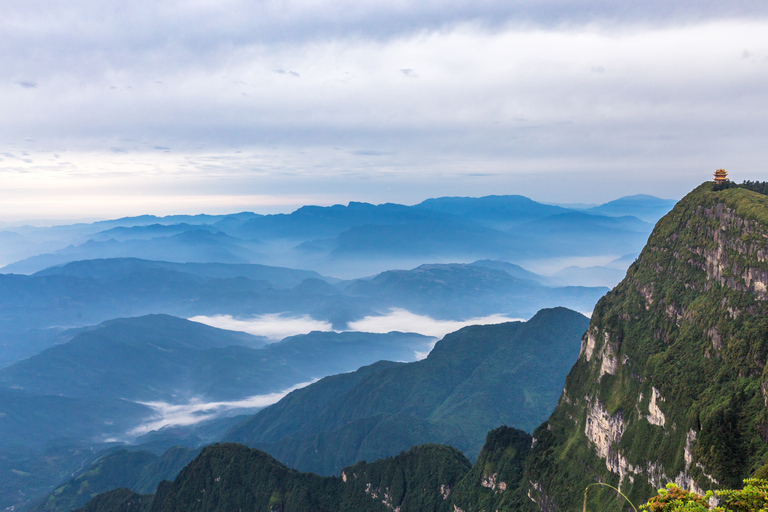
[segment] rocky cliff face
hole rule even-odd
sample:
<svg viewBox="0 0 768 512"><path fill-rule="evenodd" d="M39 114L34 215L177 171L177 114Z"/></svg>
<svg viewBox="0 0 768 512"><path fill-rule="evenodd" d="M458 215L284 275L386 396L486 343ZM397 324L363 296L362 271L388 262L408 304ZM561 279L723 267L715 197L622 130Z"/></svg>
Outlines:
<svg viewBox="0 0 768 512"><path fill-rule="evenodd" d="M716 192L706 182L680 201L672 211L658 223L637 261L631 266L624 280L597 304L589 328L583 338L579 357L568 377L556 410L536 431L521 490L530 498L529 507L547 511L579 509L586 485L601 481L618 487L636 503L643 502L668 481L697 492L738 483L768 459L768 366L768 197L738 187ZM615 500L615 493L602 487L589 492L594 511Z"/></svg>

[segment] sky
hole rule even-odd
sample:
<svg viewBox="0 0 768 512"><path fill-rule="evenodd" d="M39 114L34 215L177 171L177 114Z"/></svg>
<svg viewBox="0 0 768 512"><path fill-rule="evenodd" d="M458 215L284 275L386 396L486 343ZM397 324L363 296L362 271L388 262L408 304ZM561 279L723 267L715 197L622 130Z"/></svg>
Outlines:
<svg viewBox="0 0 768 512"><path fill-rule="evenodd" d="M289 212L305 204L325 205L358 201L414 204L431 197L519 194L550 203L600 203L637 192L677 199L724 166L734 180L767 179L768 146L768 1L754 1L460 0L264 0L106 1L4 0L0 10L0 223L39 218L109 218L141 214L259 212Z"/></svg>

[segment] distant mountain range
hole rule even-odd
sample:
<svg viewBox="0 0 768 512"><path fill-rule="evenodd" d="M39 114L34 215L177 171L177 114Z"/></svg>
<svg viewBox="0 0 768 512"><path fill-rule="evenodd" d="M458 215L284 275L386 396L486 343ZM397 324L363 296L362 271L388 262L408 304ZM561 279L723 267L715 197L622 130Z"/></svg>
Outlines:
<svg viewBox="0 0 768 512"><path fill-rule="evenodd" d="M551 206L520 196L491 196L482 198L436 198L414 206L356 203L327 207L307 206L285 215L145 216L46 228L21 227L0 229L0 262L9 263L0 275L0 508L31 503L58 482L80 478L49 504L68 508L119 481L139 492L149 492L156 478L171 478L191 451L160 457L173 443L196 447L228 436L265 449L291 465L332 474L362 458L394 455L416 443L440 441L453 444L474 459L488 430L504 423L531 431L557 401L561 383L588 320L557 305L588 313L636 256L651 231L651 223L674 203L647 196L625 198L590 209ZM442 340L424 361L404 363L425 357L437 339L407 332L448 332L461 322L501 321L504 317L532 320L460 330ZM454 461L453 485L470 469L467 462L437 447L426 459ZM136 441L135 451L105 456L126 438ZM244 418L289 392L319 378L256 416ZM396 463L359 466L375 481L376 474ZM287 337L269 326L291 324L301 335ZM227 331L192 321L188 318L256 333ZM388 334L364 334L365 327Z"/></svg>
<svg viewBox="0 0 768 512"><path fill-rule="evenodd" d="M165 401L171 403L184 403L193 399L204 401L225 401L279 391L301 382L356 369L381 359L414 360L416 351L429 351L433 339L421 335L400 333L378 334L351 332L316 332L287 338L280 342L265 345L265 339L238 332L228 331L165 315L152 315L143 317L113 320L79 334L71 340L0 370L0 387L10 387L41 395L122 399L140 402Z"/></svg>
<svg viewBox="0 0 768 512"><path fill-rule="evenodd" d="M543 307L564 306L588 312L607 287L550 287L540 283L546 279L504 262L478 262L474 264L427 265L406 271L389 271L370 279L341 282L313 272L252 264L190 263L185 264L120 258L76 262L47 269L31 276L0 274L0 365L7 365L71 338L82 328L116 318L161 313L188 318L199 316L226 315L246 319L267 314L309 317L330 323L335 329L347 329L350 322L369 316L385 315L394 307L439 319L465 320L499 313L512 318L527 318ZM501 267L525 278L514 277ZM404 326L394 330L411 330Z"/></svg>
<svg viewBox="0 0 768 512"><path fill-rule="evenodd" d="M11 242L0 254L9 264L2 269L6 272L30 274L52 266L85 259L129 257L180 262L256 263L314 269L323 273L348 278L373 274L393 268L410 268L424 263L494 259L517 262L578 256L617 256L639 252L655 221L674 205L674 201L641 195L623 198L588 210L577 210L538 203L522 196L490 196L479 198L436 198L414 205L352 203L327 207L305 206L290 214L264 215L245 213L223 216L145 216L93 223L49 228L21 227L0 231L0 239Z"/></svg>
<svg viewBox="0 0 768 512"><path fill-rule="evenodd" d="M217 418L254 411L279 399L289 387L332 374L351 371L382 359L414 360L417 352L429 352L434 339L416 334L394 333L387 334L316 332L265 345L265 339L238 332L227 331L162 314L137 318L113 320L81 332L68 341L0 370L0 460L8 460L8 465L0 470L0 490L16 485L29 491L50 482L62 468L78 469L76 465L94 455L90 450L106 448L116 440L134 440L163 448L176 443L199 444L217 439L233 422ZM68 448L56 450L56 464L40 465L33 462L56 446ZM16 502L12 495L0 496L0 506ZM79 447L90 447L86 456ZM140 435L156 429L152 436Z"/></svg>
<svg viewBox="0 0 768 512"><path fill-rule="evenodd" d="M620 284L599 301L552 414L530 436L507 426L490 431L474 466L452 447L426 444L375 462L362 461L342 469L338 477L322 477L291 470L263 452L235 444L216 444L205 449L171 482L161 482L153 495L141 495L126 489L111 490L88 503L83 510L187 511L251 509L291 512L315 510L341 511L430 510L437 512L604 510L627 508L614 489L621 487L621 498L641 505L667 483L674 483L683 492L702 494L707 490L739 486L743 478L768 474L768 439L766 435L766 331L768 267L764 258L768 236L768 198L745 187L703 184L688 195L656 227L649 242ZM461 380L463 365L478 359L479 337L460 341L475 326L446 337L426 360L408 365L382 363L369 367L344 391L344 376L335 376L298 391L235 427L231 432L281 437L281 431L301 432L305 425L328 425L341 430L371 412L394 411L412 420L421 418L420 411L447 411L442 403L434 410L431 405L456 392L445 381ZM302 452L311 458L313 449L327 453L362 443L352 430L346 435L321 437ZM400 373L405 368L425 368L456 344L466 350L451 359L452 365L422 379ZM345 403L302 402L301 396L311 394L320 401L322 386L334 387ZM493 365L473 373L472 383L491 383L494 378ZM490 362L507 371L516 367L491 347ZM530 381L504 374L504 393L515 396L517 383ZM473 424L476 417L466 408L451 425L458 428ZM506 339L500 331L516 328L500 325L486 328L490 339ZM467 392L468 404L484 412L481 396ZM540 339L533 343L550 356L559 353ZM375 425L384 413L368 417ZM289 434L302 442L311 437Z"/></svg>
<svg viewBox="0 0 768 512"><path fill-rule="evenodd" d="M244 442L260 447L295 469L338 475L342 468L362 459L371 460L395 455L415 444L438 441L452 444L473 461L480 453L488 431L503 424L531 430L547 415L557 401L567 370L578 353L580 337L589 321L583 315L561 308L540 311L531 321L465 328L445 337L425 360L413 363L379 362L351 373L331 376L291 393L276 404L237 424L222 439ZM118 451L101 457L80 475L61 486L34 510L64 510L85 504L93 493L124 487L140 493L152 492L161 479L173 477L197 452L174 449L159 457L150 453ZM500 433L506 442L522 443L526 452L531 438L523 432L507 429ZM513 478L518 478L523 468L519 457ZM470 462L462 462L461 476L468 471ZM348 475L364 473L358 464ZM387 463L377 462L373 469Z"/></svg>

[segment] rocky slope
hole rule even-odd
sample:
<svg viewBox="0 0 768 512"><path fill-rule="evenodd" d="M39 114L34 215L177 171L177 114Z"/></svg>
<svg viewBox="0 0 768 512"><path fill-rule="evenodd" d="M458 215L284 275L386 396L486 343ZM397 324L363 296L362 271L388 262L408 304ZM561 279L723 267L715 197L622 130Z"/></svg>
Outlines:
<svg viewBox="0 0 768 512"><path fill-rule="evenodd" d="M637 261L630 267L624 280L598 303L583 339L579 358L568 376L558 405L549 420L536 429L521 491L531 499L526 507L547 511L580 509L584 487L598 481L617 486L636 503L642 503L667 481L698 492L711 488L734 485L766 462L768 455L768 366L768 197L739 187L716 191L706 182L683 199L658 223ZM590 490L591 510L605 509L617 495L606 488Z"/></svg>

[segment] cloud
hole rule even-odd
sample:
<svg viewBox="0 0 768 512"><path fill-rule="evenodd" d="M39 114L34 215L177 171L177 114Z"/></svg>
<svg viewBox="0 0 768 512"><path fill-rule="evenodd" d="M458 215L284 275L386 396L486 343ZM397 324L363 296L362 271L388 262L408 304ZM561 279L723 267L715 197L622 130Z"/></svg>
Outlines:
<svg viewBox="0 0 768 512"><path fill-rule="evenodd" d="M404 69L400 69L400 72L405 76L409 78L416 78L418 77L412 68L406 68Z"/></svg>
<svg viewBox="0 0 768 512"><path fill-rule="evenodd" d="M392 152L388 152L376 150L363 149L365 150L357 150L350 152L357 156L381 156L392 155Z"/></svg>
<svg viewBox="0 0 768 512"><path fill-rule="evenodd" d="M386 315L368 316L360 320L348 323L350 330L375 333L386 333L394 331L413 332L433 337L440 338L449 333L470 325L479 325L494 324L513 321L525 321L518 318L510 318L500 314L459 321L434 319L428 316L418 315L403 309L393 308Z"/></svg>
<svg viewBox="0 0 768 512"><path fill-rule="evenodd" d="M522 320L517 318L510 318L500 314L458 321L434 319L428 316L415 314L401 308L393 308L387 314L367 316L360 320L348 323L349 331L380 333L386 333L394 331L409 332L440 338L449 333L469 325L480 325ZM262 336L278 341L289 336L304 334L314 331L333 331L332 325L328 322L315 319L307 315L290 317L279 314L268 314L246 319L236 319L229 315L199 316L189 318L189 320L224 329L246 332L255 335Z"/></svg>
<svg viewBox="0 0 768 512"><path fill-rule="evenodd" d="M23 88L28 89L38 88L38 83L34 81L17 81L16 83Z"/></svg>
<svg viewBox="0 0 768 512"><path fill-rule="evenodd" d="M286 74L290 75L294 77L300 77L300 75L298 72L287 70L283 68L278 68L274 70L275 73L284 75Z"/></svg>
<svg viewBox="0 0 768 512"><path fill-rule="evenodd" d="M296 317L284 316L280 314L268 314L246 319L236 319L229 315L199 316L189 318L190 321L198 322L218 328L223 329L241 331L251 334L266 337L278 341L289 336L308 333L312 331L332 331L332 325L327 322L314 319L307 315Z"/></svg>
<svg viewBox="0 0 768 512"><path fill-rule="evenodd" d="M477 195L519 193L554 202L597 202L639 192L676 197L707 178L716 164L739 170L738 179L758 179L768 154L765 142L768 68L761 62L768 53L768 3L751 1L717 2L576 0L451 2L317 1L133 2L121 10L105 0L67 2L11 0L0 19L3 76L33 77L43 85L30 94L21 81L0 83L0 150L15 153L21 148L42 154L28 162L3 162L0 190L0 216L73 212L101 200L105 217L111 205L133 204L134 214L158 212L182 203L177 196L193 193L202 199L187 208L206 209L224 197L240 206L239 196L311 196L314 203L326 204L337 201L414 202L438 195ZM45 162L47 153L67 151L67 170ZM383 158L354 158L356 148L377 148ZM123 153L110 153L109 147L123 148L125 137L136 141ZM152 148L173 147L168 155Z"/></svg>
<svg viewBox="0 0 768 512"><path fill-rule="evenodd" d="M250 412L272 405L294 390L302 388L317 380L301 383L279 392L253 396L234 401L212 402L191 401L185 404L171 404L164 402L138 402L154 410L155 414L148 418L139 426L132 429L127 433L128 437L132 438L170 426L190 426L222 416Z"/></svg>

